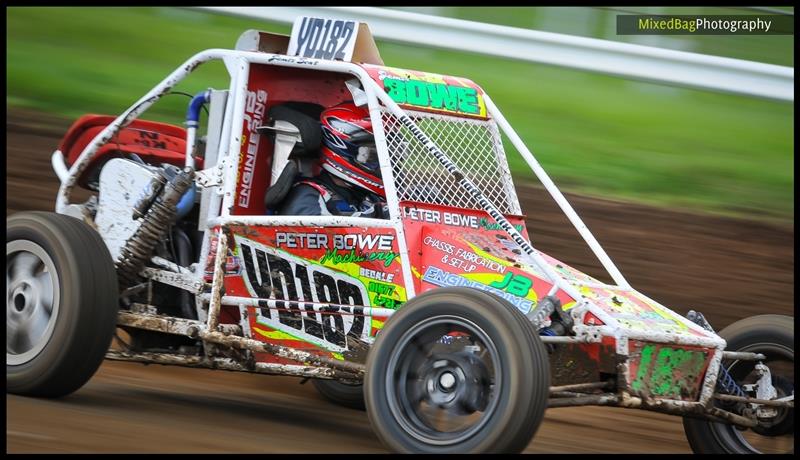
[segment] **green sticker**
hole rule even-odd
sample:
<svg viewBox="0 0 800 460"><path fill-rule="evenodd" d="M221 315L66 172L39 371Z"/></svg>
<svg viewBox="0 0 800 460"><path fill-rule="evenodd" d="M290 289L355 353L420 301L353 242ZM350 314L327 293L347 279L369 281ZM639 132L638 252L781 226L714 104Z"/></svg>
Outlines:
<svg viewBox="0 0 800 460"><path fill-rule="evenodd" d="M417 80L404 80L389 78L385 78L383 82L385 90L392 100L399 104L406 104L440 110L455 111L475 115L480 114L480 108L477 89L468 87L455 86L439 83L426 82Z"/></svg>
<svg viewBox="0 0 800 460"><path fill-rule="evenodd" d="M532 280L522 275L518 275L508 272L505 276L503 280L490 283L489 286L505 291L513 295L521 297L526 297L532 285Z"/></svg>
<svg viewBox="0 0 800 460"><path fill-rule="evenodd" d="M642 389L643 382L647 375L650 365L655 347L654 345L648 343L641 351L641 356L637 375L631 385L633 389L638 391Z"/></svg>
<svg viewBox="0 0 800 460"><path fill-rule="evenodd" d="M653 395L674 398L682 398L681 390L690 388L693 381L697 379L706 361L707 353L702 351L661 347L654 359L656 345L648 344L642 348L640 362L636 377L631 384L632 389L638 391L646 391Z"/></svg>
<svg viewBox="0 0 800 460"><path fill-rule="evenodd" d="M406 101L406 93L405 82L401 80L392 79L386 78L388 79L384 79L384 87L387 93L393 101L399 104L404 104Z"/></svg>
<svg viewBox="0 0 800 460"><path fill-rule="evenodd" d="M472 88L461 87L457 87L459 94L458 100L459 102L459 111L467 113L479 113L479 108L477 98L477 91Z"/></svg>
<svg viewBox="0 0 800 460"><path fill-rule="evenodd" d="M411 81L406 82L406 100L408 104L424 107L430 106L427 88L424 82L411 80Z"/></svg>
<svg viewBox="0 0 800 460"><path fill-rule="evenodd" d="M459 96L457 87L439 84L428 84L430 85L428 89L431 100L431 105L434 107L443 107L450 111L455 111L458 106Z"/></svg>

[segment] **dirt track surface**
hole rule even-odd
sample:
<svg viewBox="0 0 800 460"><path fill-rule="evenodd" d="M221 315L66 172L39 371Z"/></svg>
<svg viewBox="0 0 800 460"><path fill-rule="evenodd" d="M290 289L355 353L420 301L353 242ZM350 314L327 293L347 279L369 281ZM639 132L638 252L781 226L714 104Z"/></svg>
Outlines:
<svg viewBox="0 0 800 460"><path fill-rule="evenodd" d="M323 453L386 452L372 432L365 413L338 407L321 399L310 384L299 385L299 379L106 361L87 385L71 396L55 401L7 395L7 453L36 452L209 452L300 452ZM566 196L633 287L681 314L693 308L702 311L718 330L745 316L765 313L794 314L794 226L690 214L570 195ZM642 411L593 407L550 410L526 453L690 453L679 418ZM49 159L70 122L40 114L10 112L7 127L7 214L23 210L52 210L58 184ZM605 281L600 265L547 194L537 187L517 186L532 240L541 250Z"/></svg>

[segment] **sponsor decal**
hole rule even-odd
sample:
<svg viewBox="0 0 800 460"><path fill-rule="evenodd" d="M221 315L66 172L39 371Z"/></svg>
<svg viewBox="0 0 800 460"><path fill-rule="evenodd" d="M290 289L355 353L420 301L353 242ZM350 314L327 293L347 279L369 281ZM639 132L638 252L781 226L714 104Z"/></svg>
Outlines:
<svg viewBox="0 0 800 460"><path fill-rule="evenodd" d="M380 84L389 96L397 103L408 107L465 117L487 118L487 111L482 90L473 82L467 79L456 77L390 67L363 65L374 80Z"/></svg>
<svg viewBox="0 0 800 460"><path fill-rule="evenodd" d="M528 313L534 306L535 302L531 300L523 298L509 292L476 281L470 280L462 276L446 271L434 266L429 266L423 275L422 280L438 286L464 286L490 292L508 301L523 313Z"/></svg>
<svg viewBox="0 0 800 460"><path fill-rule="evenodd" d="M480 219L479 225L481 229L488 230L503 230L499 223L494 222L490 222L489 219L484 217ZM514 225L514 228L518 231L522 233L524 226L519 224Z"/></svg>
<svg viewBox="0 0 800 460"><path fill-rule="evenodd" d="M334 249L328 249L325 253L318 261L322 264L329 262L334 264L351 263L356 263L368 261L382 261L386 267L389 267L394 260L399 257L399 253L390 251L357 253L355 249L345 252L338 251Z"/></svg>
<svg viewBox="0 0 800 460"><path fill-rule="evenodd" d="M318 259L321 264L329 263L336 264L355 263L377 261L382 262L385 267L389 267L399 256L398 252L393 251L394 235L348 234L341 234L331 235L312 233L297 233L277 232L275 241L277 246L295 249L322 249L326 251Z"/></svg>
<svg viewBox="0 0 800 460"><path fill-rule="evenodd" d="M478 92L475 88L428 82L393 78L385 78L383 81L386 92L396 103L473 115L479 115L481 111Z"/></svg>
<svg viewBox="0 0 800 460"><path fill-rule="evenodd" d="M404 216L413 220L431 223L442 223L446 225L462 227L467 227L476 229L480 228L479 224L480 220L478 216L461 214L459 213L426 209L414 208L404 208Z"/></svg>
<svg viewBox="0 0 800 460"><path fill-rule="evenodd" d="M263 90L257 91L248 91L246 97L244 118L247 128L247 134L243 133L242 144L248 146L241 151L239 161L241 165L239 181L240 185L237 204L242 207L248 207L250 202L252 187L253 187L254 169L259 146L260 136L254 129L261 125L264 116L267 93Z"/></svg>
<svg viewBox="0 0 800 460"><path fill-rule="evenodd" d="M277 246L295 249L329 249L346 250L355 249L388 251L392 251L395 236L387 234L337 234L331 235L315 233L299 233L277 232L275 240Z"/></svg>
<svg viewBox="0 0 800 460"><path fill-rule="evenodd" d="M426 236L423 240L423 244L430 246L448 254L454 254L456 249L454 245L440 240L434 237L430 236Z"/></svg>
<svg viewBox="0 0 800 460"><path fill-rule="evenodd" d="M387 273L375 270L368 269L364 267L359 267L359 276L385 282L391 283L394 279L395 274L391 273Z"/></svg>
<svg viewBox="0 0 800 460"><path fill-rule="evenodd" d="M402 303L394 298L396 293L396 286L377 282L371 282L368 283L368 291L369 291L375 294L373 298L373 306L377 306L395 309L399 307Z"/></svg>
<svg viewBox="0 0 800 460"><path fill-rule="evenodd" d="M430 223L441 223L441 213L437 210L426 209L422 208L410 207L406 207L403 212L405 217L416 221L420 221Z"/></svg>
<svg viewBox="0 0 800 460"><path fill-rule="evenodd" d="M443 212L443 223L446 225L466 227L473 228L479 228L478 221L479 223L479 217L472 215L466 215L457 213L447 212Z"/></svg>
<svg viewBox="0 0 800 460"><path fill-rule="evenodd" d="M310 65L314 66L318 64L318 61L313 60L309 59L290 57L282 56L273 56L268 59L267 63L268 62L282 62L296 64L301 64Z"/></svg>
<svg viewBox="0 0 800 460"><path fill-rule="evenodd" d="M472 272L481 267L487 268L491 270L502 274L506 272L507 268L504 264L489 258L481 256L472 251L457 247L450 243L445 242L429 235L423 238L423 244L434 248L445 253L440 260L443 263L460 269L465 272Z"/></svg>
<svg viewBox="0 0 800 460"><path fill-rule="evenodd" d="M244 281L251 296L261 299L255 317L256 322L288 333L300 339L332 351L345 351L347 345L345 336L349 335L361 339L367 337L369 332L362 308L369 296L362 282L354 283L352 278L330 269L314 264L285 252L236 235L235 239L244 265ZM331 304L324 312L316 311L311 303Z"/></svg>
<svg viewBox="0 0 800 460"><path fill-rule="evenodd" d="M491 282L489 286L505 291L513 295L524 297L528 294L532 285L532 280L520 274L516 274L508 272L502 281L496 282Z"/></svg>
<svg viewBox="0 0 800 460"><path fill-rule="evenodd" d="M403 208L403 216L412 220L417 221L436 224L443 224L458 227L466 227L475 229L492 230L503 230L499 224L493 222L488 218L454 212L443 211L410 207ZM524 225L517 224L513 226L519 231L523 231Z"/></svg>

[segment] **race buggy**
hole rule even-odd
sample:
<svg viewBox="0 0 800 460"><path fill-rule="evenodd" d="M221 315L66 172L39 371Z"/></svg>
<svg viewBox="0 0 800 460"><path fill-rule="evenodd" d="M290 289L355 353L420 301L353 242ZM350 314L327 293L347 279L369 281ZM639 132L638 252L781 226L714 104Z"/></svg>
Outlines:
<svg viewBox="0 0 800 460"><path fill-rule="evenodd" d="M305 17L296 20L291 37L251 30L241 35L234 50L210 49L194 55L118 117L87 115L75 121L51 158L61 183L54 212L22 212L7 219L7 392L55 398L75 391L89 380L104 359L295 376L310 379L323 396L346 407L365 408L375 433L390 450L402 452L520 452L530 443L548 408L595 405L636 408L681 416L691 449L705 453L769 452L793 448L793 317L772 314L746 318L716 333L699 312L681 316L631 287L486 93L470 79L385 67L365 23ZM277 209L295 182L318 171L321 109L346 101L369 108L390 218L279 215ZM608 272L614 284L603 283L533 248L506 161L501 131L529 165ZM137 118L203 63L221 60L230 76L230 88L205 90L190 100L185 128ZM89 197L76 203L77 191Z"/></svg>

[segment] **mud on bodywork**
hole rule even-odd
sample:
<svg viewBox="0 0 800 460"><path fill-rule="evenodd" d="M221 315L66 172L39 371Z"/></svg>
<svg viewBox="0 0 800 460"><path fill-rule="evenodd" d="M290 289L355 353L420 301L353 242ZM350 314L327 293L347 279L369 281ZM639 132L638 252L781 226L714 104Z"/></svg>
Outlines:
<svg viewBox="0 0 800 460"><path fill-rule="evenodd" d="M629 373L628 378L631 394L647 399L651 398L660 399L671 399L689 401L697 401L706 371L713 355L713 349L684 345L664 344L630 340L629 345L630 354Z"/></svg>
<svg viewBox="0 0 800 460"><path fill-rule="evenodd" d="M602 342L583 344L573 343L553 344L550 355L551 385L563 385L595 382L600 381L603 374L614 375L617 371L617 357L615 353L615 346L613 338L605 338Z"/></svg>

